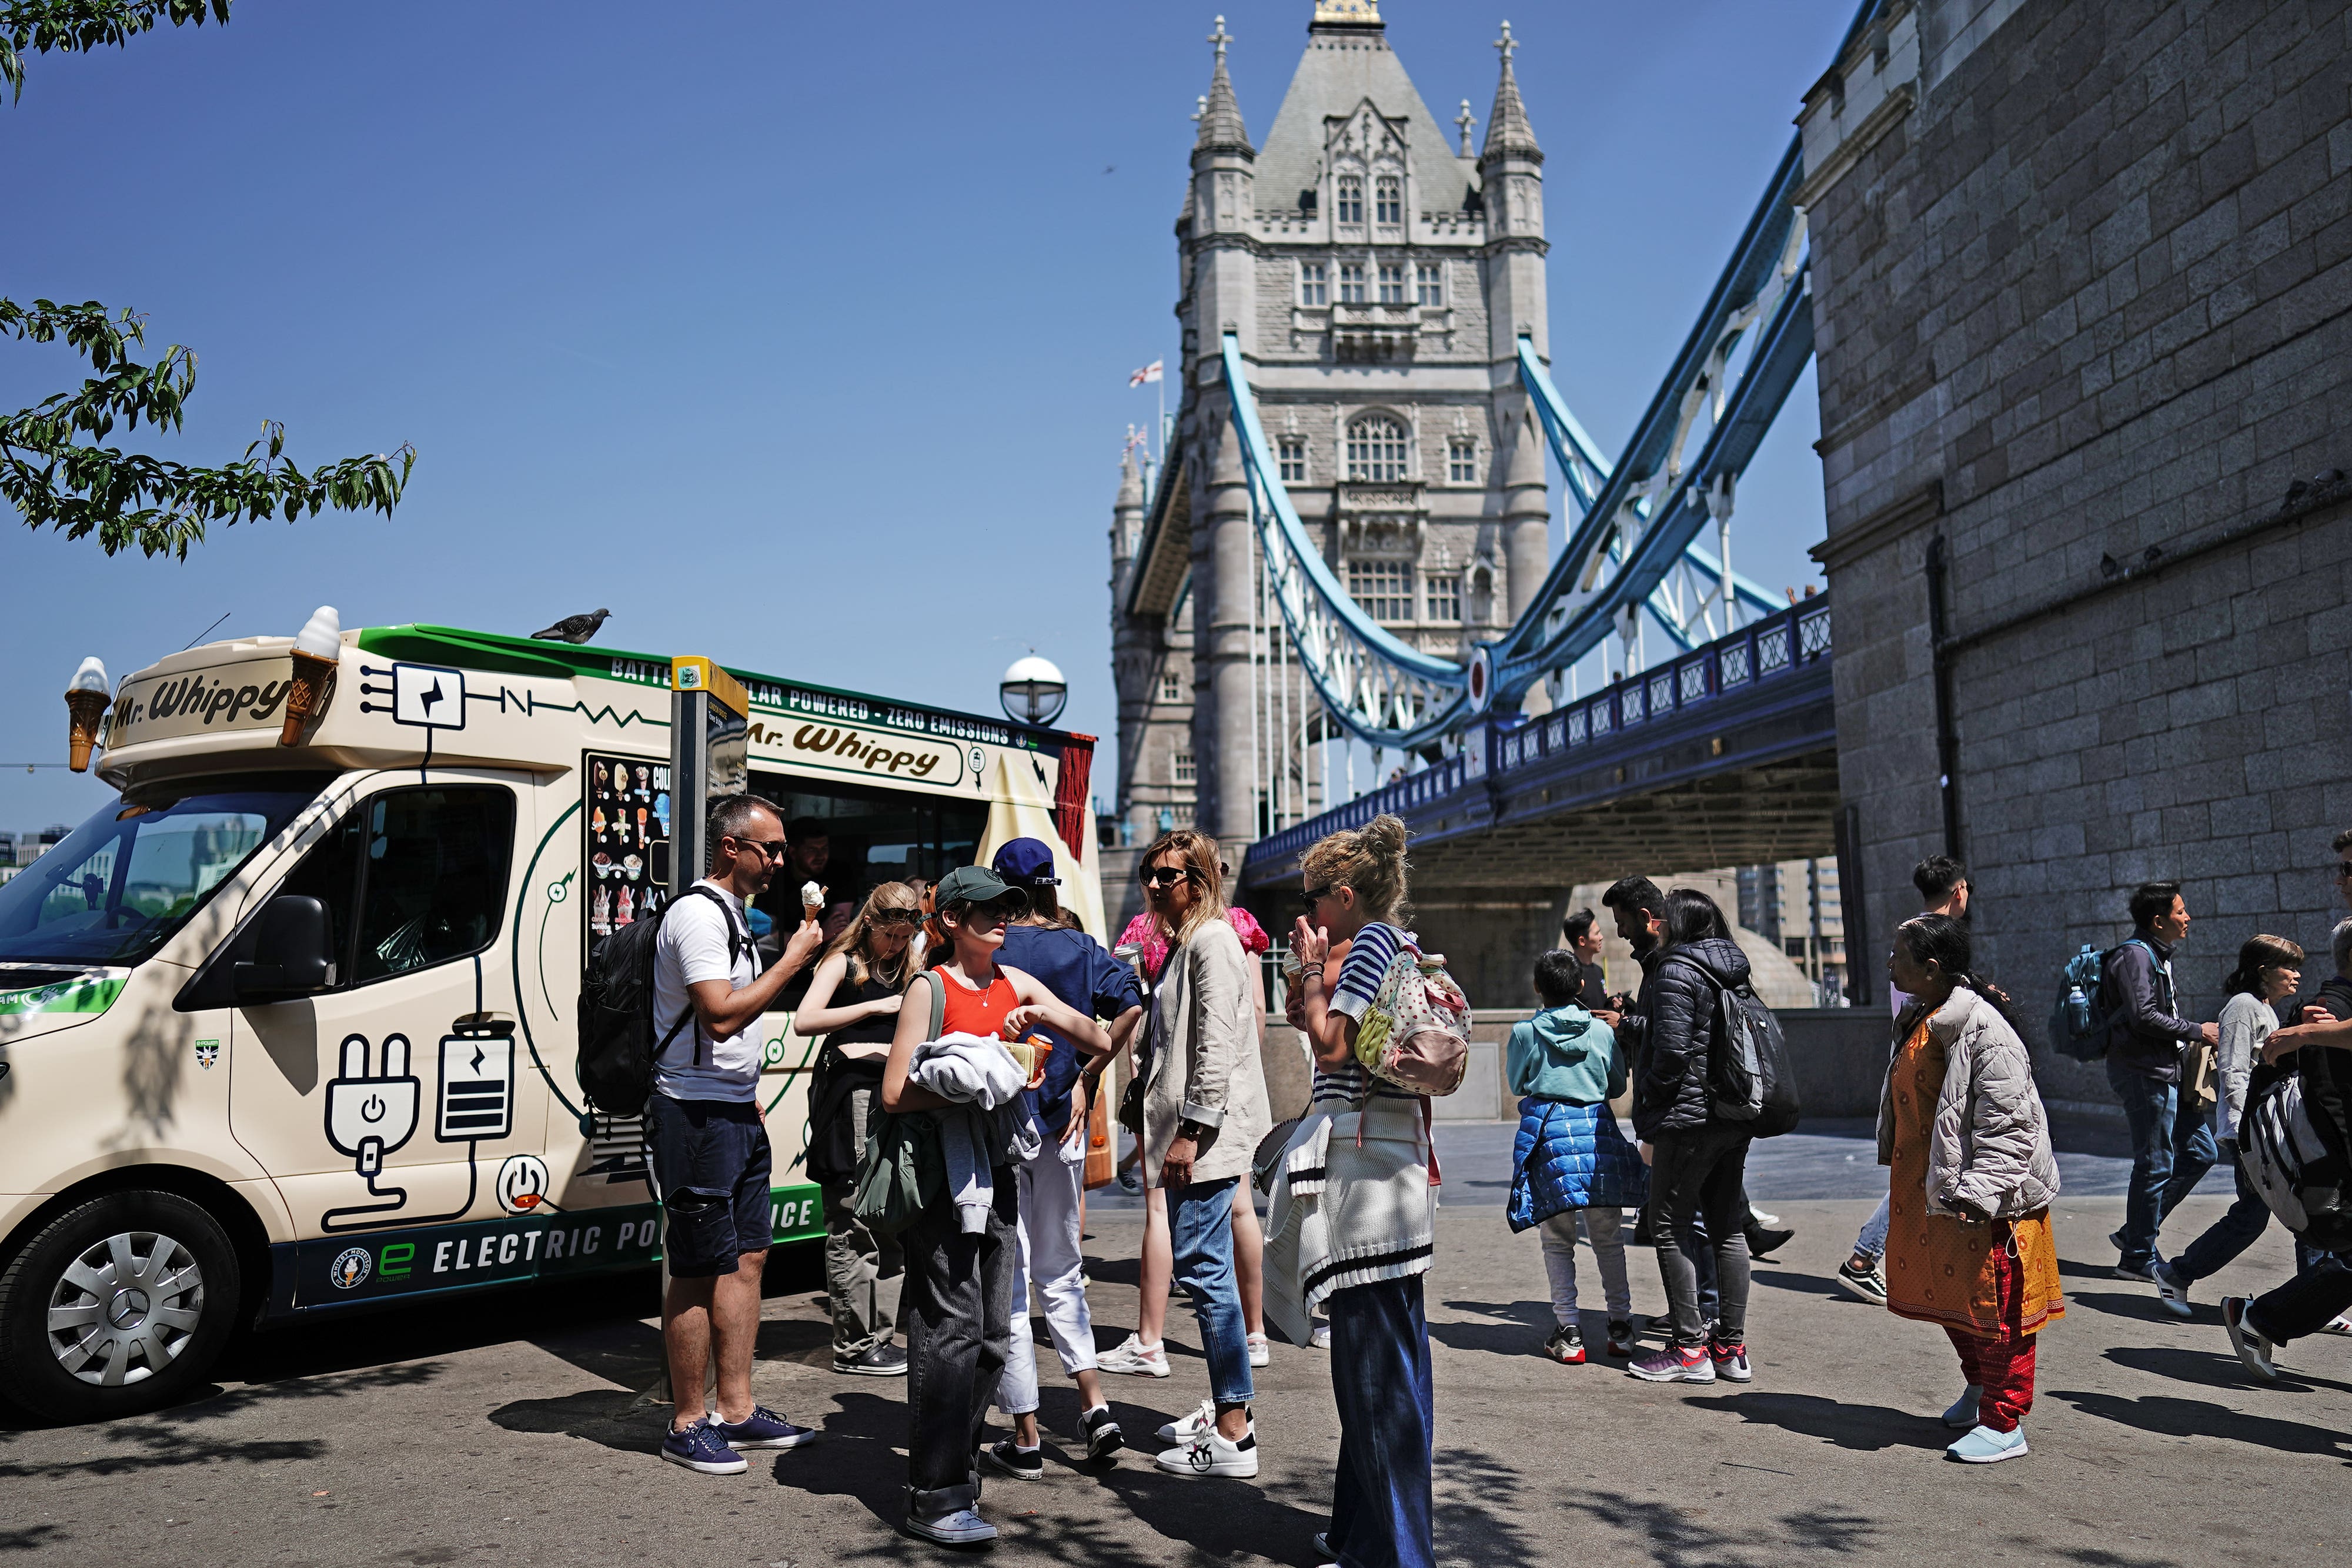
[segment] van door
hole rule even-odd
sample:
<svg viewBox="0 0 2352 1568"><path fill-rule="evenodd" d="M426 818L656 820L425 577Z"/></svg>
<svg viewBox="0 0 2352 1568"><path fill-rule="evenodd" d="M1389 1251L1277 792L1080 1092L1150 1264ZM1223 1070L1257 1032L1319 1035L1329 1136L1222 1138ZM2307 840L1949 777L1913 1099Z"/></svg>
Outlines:
<svg viewBox="0 0 2352 1568"><path fill-rule="evenodd" d="M362 794L273 892L320 897L333 921L337 974L326 993L235 1009L230 1122L239 1142L276 1180L303 1239L445 1225L520 1212L514 1196L544 1192L545 1090L519 1060L505 918L515 904L517 821L530 796L528 779L478 773L415 786L391 782ZM319 1299L317 1280L365 1295L423 1283L435 1239L418 1235L405 1247L361 1248L334 1272L313 1270L307 1243L298 1293Z"/></svg>

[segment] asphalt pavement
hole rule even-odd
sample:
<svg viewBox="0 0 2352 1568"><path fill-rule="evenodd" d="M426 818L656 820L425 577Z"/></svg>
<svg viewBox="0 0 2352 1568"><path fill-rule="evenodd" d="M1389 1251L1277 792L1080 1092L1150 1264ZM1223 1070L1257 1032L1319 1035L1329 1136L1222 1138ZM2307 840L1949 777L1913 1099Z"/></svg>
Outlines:
<svg viewBox="0 0 2352 1568"><path fill-rule="evenodd" d="M1451 1187L1428 1297L1437 1393L1439 1556L1448 1564L1761 1564L2000 1559L2123 1568L2318 1560L2340 1555L2352 1480L2352 1341L2319 1335L2286 1348L2277 1385L2247 1383L2210 1305L2220 1292L2265 1287L2292 1267L2276 1228L2200 1295L2195 1322L2162 1316L2148 1287L2112 1278L2105 1234L2120 1218L2121 1200L2092 1190L2115 1156L2076 1150L2055 1218L2070 1311L2046 1333L2028 1458L1981 1469L1946 1463L1936 1419L1960 1381L1943 1334L1843 1295L1832 1274L1875 1195L1863 1138L1818 1128L1760 1153L1750 1191L1799 1233L1777 1261L1758 1267L1749 1332L1758 1376L1748 1387L1649 1386L1602 1363L1561 1368L1538 1355L1549 1313L1536 1241L1507 1232L1493 1182L1508 1177L1507 1128L1449 1125L1440 1134ZM904 1466L903 1385L832 1374L818 1272L804 1252L772 1270L754 1381L760 1399L822 1429L820 1440L726 1479L698 1478L653 1457L666 1412L640 1399L657 1364L651 1285L625 1282L482 1298L256 1337L215 1391L170 1411L81 1428L0 1430L0 1552L25 1563L349 1564L924 1563L942 1554L896 1532ZM997 1562L1144 1568L1234 1561L1313 1565L1338 1438L1323 1353L1277 1345L1256 1399L1265 1472L1255 1481L1165 1478L1136 1452L1097 1472L1066 1458L1078 1408L1066 1382L1046 1390L1047 1479L989 1485L984 1508L1005 1530ZM1171 1317L1172 1377L1113 1379L1114 1409L1138 1444L1207 1393L1190 1312ZM1115 1343L1133 1322L1139 1216L1097 1206L1088 1244L1099 1343ZM2223 1207L2201 1194L2166 1229L2174 1247ZM1633 1256L1636 1312L1664 1310L1654 1266Z"/></svg>

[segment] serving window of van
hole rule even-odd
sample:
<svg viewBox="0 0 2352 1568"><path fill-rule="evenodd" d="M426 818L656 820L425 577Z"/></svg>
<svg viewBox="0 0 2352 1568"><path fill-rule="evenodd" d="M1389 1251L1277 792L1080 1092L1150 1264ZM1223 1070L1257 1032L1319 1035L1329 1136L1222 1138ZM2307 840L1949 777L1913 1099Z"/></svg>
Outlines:
<svg viewBox="0 0 2352 1568"><path fill-rule="evenodd" d="M514 832L515 798L504 787L471 786L397 789L364 798L310 853L278 892L315 896L326 905L331 923L338 991L460 959L487 949L499 935Z"/></svg>

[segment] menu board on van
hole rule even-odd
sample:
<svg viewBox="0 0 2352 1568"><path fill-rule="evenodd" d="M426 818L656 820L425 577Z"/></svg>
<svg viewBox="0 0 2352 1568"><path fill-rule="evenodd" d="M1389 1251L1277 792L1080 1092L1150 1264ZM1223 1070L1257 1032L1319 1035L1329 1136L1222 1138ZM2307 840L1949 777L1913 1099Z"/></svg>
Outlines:
<svg viewBox="0 0 2352 1568"><path fill-rule="evenodd" d="M669 763L663 759L590 754L583 755L583 865L587 884L585 899L586 947L646 913L656 889L653 873L655 845L667 842L672 811Z"/></svg>

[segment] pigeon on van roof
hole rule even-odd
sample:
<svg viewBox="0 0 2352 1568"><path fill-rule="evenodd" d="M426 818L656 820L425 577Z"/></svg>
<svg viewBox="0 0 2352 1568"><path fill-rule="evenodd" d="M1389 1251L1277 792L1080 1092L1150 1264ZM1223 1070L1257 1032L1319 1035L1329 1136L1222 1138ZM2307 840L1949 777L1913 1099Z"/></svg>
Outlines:
<svg viewBox="0 0 2352 1568"><path fill-rule="evenodd" d="M574 644L583 644L592 640L610 613L609 610L601 608L592 613L569 616L544 629L531 634L534 639L561 641Z"/></svg>

